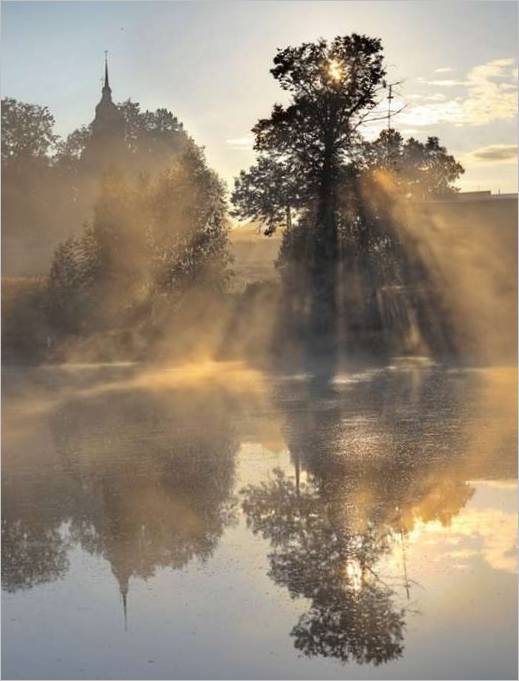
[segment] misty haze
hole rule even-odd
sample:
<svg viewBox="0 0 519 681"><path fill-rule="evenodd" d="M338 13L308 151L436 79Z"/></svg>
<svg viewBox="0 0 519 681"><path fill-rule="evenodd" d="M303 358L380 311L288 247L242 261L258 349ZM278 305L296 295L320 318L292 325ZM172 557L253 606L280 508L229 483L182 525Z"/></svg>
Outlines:
<svg viewBox="0 0 519 681"><path fill-rule="evenodd" d="M517 64L517 6L513 3L283 2L113 2L51 3L2 3L2 678L15 679L517 679Z"/></svg>

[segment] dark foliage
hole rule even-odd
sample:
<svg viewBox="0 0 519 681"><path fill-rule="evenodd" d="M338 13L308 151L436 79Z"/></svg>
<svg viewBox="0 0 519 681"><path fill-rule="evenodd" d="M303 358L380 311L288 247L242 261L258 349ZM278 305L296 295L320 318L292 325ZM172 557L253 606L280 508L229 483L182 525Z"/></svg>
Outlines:
<svg viewBox="0 0 519 681"><path fill-rule="evenodd" d="M434 136L423 143L411 138L406 141L394 129L384 130L373 143L361 139L361 125L371 118L386 86L380 40L354 34L327 42L323 40L279 51L274 60L273 75L292 97L289 106L275 105L270 119L261 119L254 128L259 162L236 179L233 201L238 218L258 221L265 226L265 234L270 234L279 226L285 226L278 263L283 284L283 299L280 338L294 337L331 356L342 346L353 352L361 349L383 353L408 350L410 331L417 323L432 352L451 353L456 349L449 312L427 267L409 243L402 243L394 216L377 194L381 193L373 179L383 173L391 180L392 200L421 201L454 193L453 183L464 170Z"/></svg>

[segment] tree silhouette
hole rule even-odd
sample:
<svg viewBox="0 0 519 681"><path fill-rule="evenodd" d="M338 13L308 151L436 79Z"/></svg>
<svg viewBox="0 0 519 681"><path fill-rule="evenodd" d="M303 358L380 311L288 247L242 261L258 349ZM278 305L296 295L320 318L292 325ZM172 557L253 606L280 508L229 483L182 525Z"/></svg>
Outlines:
<svg viewBox="0 0 519 681"><path fill-rule="evenodd" d="M2 588L9 592L14 592L31 588L40 584L51 582L64 577L68 570L69 564L68 556L69 542L56 526L48 526L44 520L28 522L24 519L11 520L10 514L6 519L5 512L2 521Z"/></svg>
<svg viewBox="0 0 519 681"><path fill-rule="evenodd" d="M17 164L40 161L46 162L50 153L59 139L53 130L54 124L54 118L47 107L21 102L12 98L3 98L1 110L2 118L2 151L1 156L3 164Z"/></svg>
<svg viewBox="0 0 519 681"><path fill-rule="evenodd" d="M134 182L125 174L112 173L104 176L94 210L93 222L85 226L81 235L67 241L57 249L49 277L49 312L57 334L127 333L135 336L142 351L155 338L161 339L166 327L175 322L179 330L189 331L188 318L181 315L200 314L226 292L231 272L223 186L217 176L207 166L201 150L191 145L170 167L155 178L141 178Z"/></svg>
<svg viewBox="0 0 519 681"><path fill-rule="evenodd" d="M359 664L370 664L379 665L401 657L404 650L403 639L405 610L394 610L391 591L372 584L366 584L359 593L351 598L344 598L344 590L341 586L335 594L331 588L324 603L313 604L309 611L302 616L292 631L295 647L308 657L317 656L336 658L343 662L353 660Z"/></svg>
<svg viewBox="0 0 519 681"><path fill-rule="evenodd" d="M33 265L41 256L41 249L45 249L45 241L56 239L55 215L57 198L52 158L58 139L54 131L54 118L47 107L26 103L10 98L3 98L2 103L2 155L2 262L4 275L17 274L23 268L31 269Z"/></svg>
<svg viewBox="0 0 519 681"><path fill-rule="evenodd" d="M357 160L364 170L383 169L390 172L392 180L396 183L402 196L416 200L426 200L430 198L439 198L451 195L457 191L453 184L464 171L463 167L441 146L437 137L428 137L426 143L422 143L412 137L405 141L399 132L391 128L382 131L376 140L364 143Z"/></svg>
<svg viewBox="0 0 519 681"><path fill-rule="evenodd" d="M390 546L387 530L368 525L363 532L354 529L336 500L320 492L314 483L303 483L297 486L277 469L271 482L245 488L243 507L252 530L272 542L273 551L269 557L271 566L269 575L275 583L287 587L292 597L305 597L311 601L310 607L292 630L296 648L309 656L319 655L335 657L344 662L352 659L360 664L370 662L378 664L400 656L403 650L404 608L395 608L393 601L395 593L378 578L374 569L375 564Z"/></svg>
<svg viewBox="0 0 519 681"><path fill-rule="evenodd" d="M445 286L439 274L441 270L432 253L421 251L413 241L403 239L399 219L403 202L445 197L455 192L452 183L464 170L439 144L437 138L429 138L425 145L411 138L404 142L400 134L393 130L386 130L374 142L358 144L354 161L340 169L337 196L337 235L340 252L334 265L329 265L337 274L337 316L342 322L343 341L350 352L371 350L378 355L413 351L409 339L414 332L434 356L456 356L460 344L453 314L445 297ZM308 263L313 257L313 219L311 214L300 211L297 222L284 230L278 262L288 314L284 309L283 316L296 330L296 339L308 323L305 313L313 291L307 279ZM388 195L380 186L380 178L390 183L391 191Z"/></svg>
<svg viewBox="0 0 519 681"><path fill-rule="evenodd" d="M316 331L327 333L333 330L335 315L335 265L337 258L337 188L341 166L349 156L355 131L365 115L376 106L384 75L381 42L377 39L352 33L329 42L324 40L278 51L271 72L282 88L291 95L289 106L275 105L270 118L260 120L254 128L255 148L266 161L260 160L257 167L238 180L235 199L243 215L267 217L271 232L279 210L286 208L287 200L280 189L274 196L274 208L270 211L259 210L253 195L260 192L255 183L264 183L264 174L260 171L265 163L286 169L285 176L294 178L298 184L297 191L288 194L304 197L307 206L312 205L312 256L308 263L312 294L311 324ZM252 198L246 199L243 194L253 194Z"/></svg>
<svg viewBox="0 0 519 681"><path fill-rule="evenodd" d="M239 409L239 400L232 390L216 390L208 385L168 391L126 388L124 381L115 391L120 375L108 372L74 386L92 391L90 397L75 393L63 400L48 419L56 451L47 446L41 453L42 474L28 481L18 473L30 452L13 449L6 463L3 482L3 588L14 592L58 579L68 572L68 552L76 545L108 562L126 599L130 578L150 578L158 568L180 569L195 559L205 561L212 555L226 526L235 521L235 501L232 495L237 444L231 416ZM114 384L115 393L102 391L107 384ZM131 373L123 376L131 383Z"/></svg>
<svg viewBox="0 0 519 681"><path fill-rule="evenodd" d="M454 193L453 183L464 169L433 136L423 143L411 138L405 141L395 129L384 130L374 142L368 142L361 137L361 125L380 116L375 109L386 86L380 40L356 34L280 50L274 60L273 75L291 96L288 106L275 105L270 118L260 120L253 129L258 162L236 179L233 200L237 217L261 221L267 235L285 225L278 264L284 289L278 330L279 344L288 338L288 355L294 355L293 346L302 342L315 353L333 357L339 343L350 352L367 351L383 354L413 351L411 337L418 335L433 354L455 354L458 344L451 312L443 297L434 265L409 242L403 242L396 221L373 178L385 178L401 200L425 200Z"/></svg>
<svg viewBox="0 0 519 681"><path fill-rule="evenodd" d="M307 204L305 196L301 194L302 184L296 174L296 168L266 156L261 156L256 164L247 171L242 171L236 180L232 200L236 207L233 213L235 217L260 221L266 226L264 233L267 237L274 233L279 225L284 224L288 231L292 225L293 211Z"/></svg>
<svg viewBox="0 0 519 681"><path fill-rule="evenodd" d="M346 388L316 381L283 383L276 395L278 408L286 415L284 430L294 469L293 476L278 469L266 481L246 486L242 491L242 506L250 528L270 542L269 575L276 584L286 587L292 598L307 598L310 604L291 632L295 647L307 656L330 656L346 662L381 664L403 655L405 622L413 604L410 598L413 583L406 571L405 540L418 522L438 521L447 527L474 494L474 488L466 480L471 463L466 469L463 455L466 446L459 423L466 415L465 395L478 389L478 380L467 376L461 383L432 369L419 372L378 370L367 380L352 381ZM402 574L388 574L384 557L396 554L395 566L402 562Z"/></svg>
<svg viewBox="0 0 519 681"><path fill-rule="evenodd" d="M196 145L186 132L181 122L168 109L160 108L155 111L142 111L139 103L129 100L112 106L121 122L121 138L115 148L103 137L97 142L94 123L80 127L63 139L54 133L54 118L47 107L18 101L12 98L3 98L2 103L2 198L3 208L2 219L4 239L7 246L4 250L4 271L15 274L43 274L59 241L78 236L85 221L90 220L104 166L96 161L96 154L103 156L108 152L111 166L123 169L129 181L134 182L141 176L156 177L173 166L184 153L196 153Z"/></svg>

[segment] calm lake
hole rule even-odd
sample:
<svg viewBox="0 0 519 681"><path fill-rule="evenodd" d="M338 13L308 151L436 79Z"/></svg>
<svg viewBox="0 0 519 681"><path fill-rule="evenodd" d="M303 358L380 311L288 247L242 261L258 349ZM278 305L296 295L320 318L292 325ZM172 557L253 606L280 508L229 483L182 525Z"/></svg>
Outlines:
<svg viewBox="0 0 519 681"><path fill-rule="evenodd" d="M2 677L9 679L316 678L517 679L517 569L516 370L511 368L443 368L417 361L395 361L389 366L340 373L331 383L302 375L270 376L237 363L202 362L175 368L132 365L71 365L30 369L3 367L3 538Z"/></svg>

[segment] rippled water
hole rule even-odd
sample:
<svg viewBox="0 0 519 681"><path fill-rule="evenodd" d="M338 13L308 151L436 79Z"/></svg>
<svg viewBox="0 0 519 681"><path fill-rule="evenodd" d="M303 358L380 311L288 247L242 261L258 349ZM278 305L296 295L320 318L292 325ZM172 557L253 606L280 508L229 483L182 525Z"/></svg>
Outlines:
<svg viewBox="0 0 519 681"><path fill-rule="evenodd" d="M342 374L330 384L302 376L269 377L238 364L201 363L174 369L130 365L45 367L28 370L5 367L3 377L3 678L517 678L516 502L516 370L505 368L467 370L401 363L384 368Z"/></svg>

